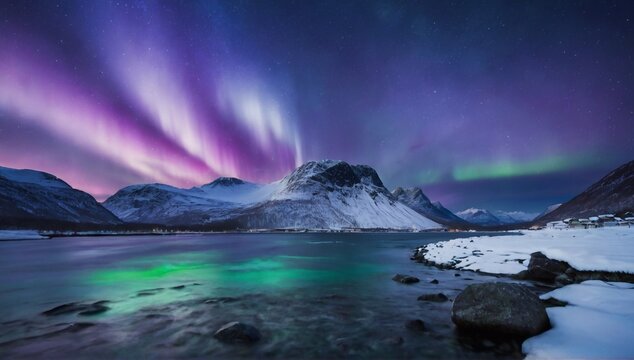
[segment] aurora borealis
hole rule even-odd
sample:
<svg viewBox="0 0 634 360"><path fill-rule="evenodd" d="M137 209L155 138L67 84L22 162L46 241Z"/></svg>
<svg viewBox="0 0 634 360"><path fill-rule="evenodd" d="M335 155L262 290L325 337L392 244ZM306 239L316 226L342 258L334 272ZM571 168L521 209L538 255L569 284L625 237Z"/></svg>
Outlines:
<svg viewBox="0 0 634 360"><path fill-rule="evenodd" d="M632 159L634 149L634 6L631 2L377 1L3 1L0 5L0 165L48 171L101 199L126 185L156 181L182 187L200 185L220 176L234 176L257 182L277 180L303 161L330 158L374 166L389 187L421 185L433 200L439 200L454 211L473 206L510 210L540 211L548 205L568 199L621 163Z"/></svg>

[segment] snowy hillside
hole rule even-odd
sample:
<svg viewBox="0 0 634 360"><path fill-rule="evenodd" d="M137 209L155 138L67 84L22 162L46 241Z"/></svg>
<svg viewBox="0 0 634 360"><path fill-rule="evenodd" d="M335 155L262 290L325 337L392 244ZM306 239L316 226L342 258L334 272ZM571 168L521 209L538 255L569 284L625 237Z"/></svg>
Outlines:
<svg viewBox="0 0 634 360"><path fill-rule="evenodd" d="M438 224L422 216L396 200L383 185L375 170L366 166L353 166L341 161L322 161L306 163L281 180L270 184L255 184L232 178L220 178L209 184L189 189L180 189L160 184L138 185L124 188L108 199L103 205L125 221L138 222L192 225L231 220L243 228L369 228L418 229L439 228Z"/></svg>
<svg viewBox="0 0 634 360"><path fill-rule="evenodd" d="M391 194L400 202L424 216L438 223L448 226L468 226L467 222L447 209L439 202L432 203L420 188L413 187L404 189L398 186Z"/></svg>
<svg viewBox="0 0 634 360"><path fill-rule="evenodd" d="M122 222L88 194L73 188L63 181L50 174L32 170L19 170L0 167L0 222L5 225L18 225L25 222L34 221L56 221L82 223L116 224Z"/></svg>

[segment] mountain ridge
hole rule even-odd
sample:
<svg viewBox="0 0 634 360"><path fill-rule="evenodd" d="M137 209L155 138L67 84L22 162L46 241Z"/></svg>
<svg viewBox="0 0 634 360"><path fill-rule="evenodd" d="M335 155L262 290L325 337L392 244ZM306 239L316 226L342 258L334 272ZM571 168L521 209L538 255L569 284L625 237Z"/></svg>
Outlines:
<svg viewBox="0 0 634 360"><path fill-rule="evenodd" d="M627 211L634 211L634 160L633 160L618 167L587 188L579 194L563 204L553 211L534 220L536 224L545 224L546 222L560 220L573 217L578 218L585 218L607 213L615 214Z"/></svg>
<svg viewBox="0 0 634 360"><path fill-rule="evenodd" d="M45 222L56 221L72 223L112 224L119 224L123 222L106 209L89 194L73 188L67 183L51 174L41 171L26 169L15 169L0 167L0 223L8 224L40 221Z"/></svg>
<svg viewBox="0 0 634 360"><path fill-rule="evenodd" d="M238 179L222 178L206 185L189 189L182 189L149 184L124 188L106 200L103 205L125 221L144 223L156 221L170 225L190 225L196 223L211 223L219 221L233 221L243 228L368 228L417 229L440 228L441 226L397 201L387 189L374 169L365 165L351 165L343 161L323 160L305 163L280 180L269 184L254 184Z"/></svg>

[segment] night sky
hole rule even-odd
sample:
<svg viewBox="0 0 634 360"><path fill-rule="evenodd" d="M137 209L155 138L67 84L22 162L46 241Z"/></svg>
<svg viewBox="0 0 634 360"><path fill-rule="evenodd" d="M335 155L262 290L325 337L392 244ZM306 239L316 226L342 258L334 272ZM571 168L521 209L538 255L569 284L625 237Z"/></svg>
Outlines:
<svg viewBox="0 0 634 360"><path fill-rule="evenodd" d="M306 160L337 159L374 166L388 187L416 185L454 211L470 207L538 212L550 204L565 201L619 165L634 158L634 2L478 1L375 2L367 1L114 1L40 2L0 1L0 165L48 171L102 200L122 186L155 181L185 187L207 183L219 176L234 176L258 182L275 181Z"/></svg>

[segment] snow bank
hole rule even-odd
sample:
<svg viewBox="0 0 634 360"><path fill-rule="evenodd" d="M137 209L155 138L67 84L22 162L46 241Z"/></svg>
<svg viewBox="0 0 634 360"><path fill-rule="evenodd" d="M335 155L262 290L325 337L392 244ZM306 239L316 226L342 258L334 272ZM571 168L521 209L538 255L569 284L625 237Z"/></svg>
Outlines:
<svg viewBox="0 0 634 360"><path fill-rule="evenodd" d="M568 302L567 306L547 309L553 328L545 333L529 339L523 343L523 352L527 354L527 359L551 359L555 358L576 359L587 358L604 359L610 358L615 359L634 358L634 309L634 284L620 283L609 283L598 281L587 281L580 284L570 285L542 295L541 299L554 298Z"/></svg>
<svg viewBox="0 0 634 360"><path fill-rule="evenodd" d="M429 251L425 254L425 259L441 264L454 264L455 268L502 274L515 274L527 268L531 253L540 251L550 258L567 262L577 270L621 272L634 273L634 228L622 227L610 227L595 229L583 229L524 231L517 235L489 237L477 237L451 240L428 245L423 247Z"/></svg>
<svg viewBox="0 0 634 360"><path fill-rule="evenodd" d="M41 235L38 231L34 230L0 230L0 240L23 240L40 239L44 239L49 237Z"/></svg>

